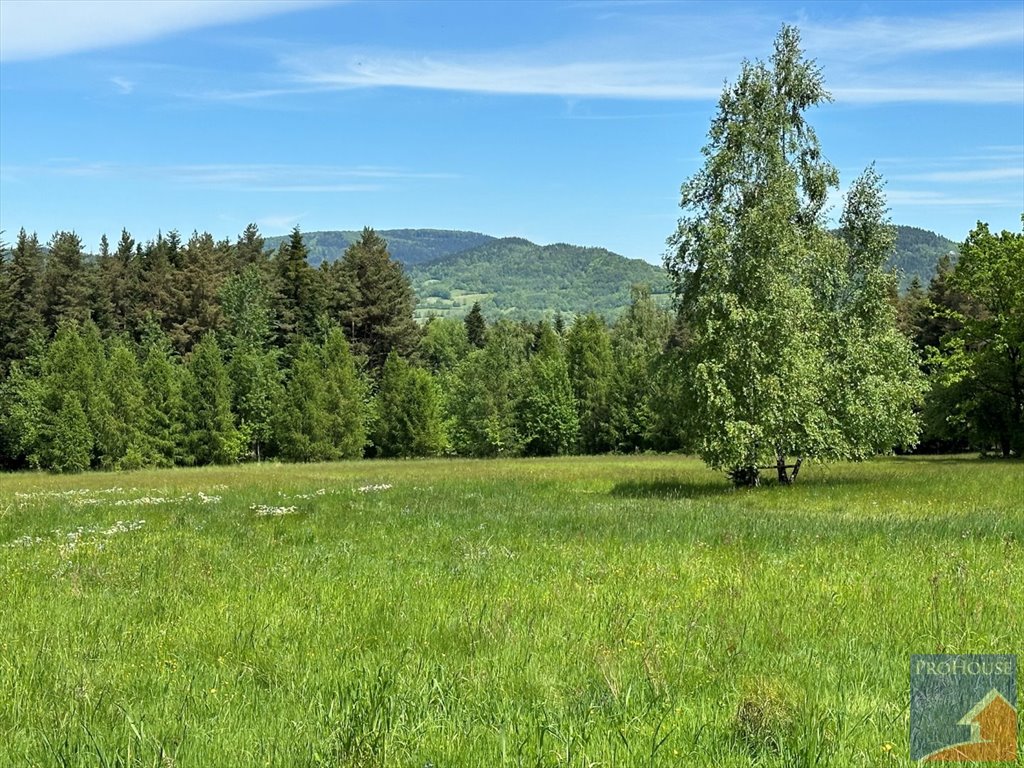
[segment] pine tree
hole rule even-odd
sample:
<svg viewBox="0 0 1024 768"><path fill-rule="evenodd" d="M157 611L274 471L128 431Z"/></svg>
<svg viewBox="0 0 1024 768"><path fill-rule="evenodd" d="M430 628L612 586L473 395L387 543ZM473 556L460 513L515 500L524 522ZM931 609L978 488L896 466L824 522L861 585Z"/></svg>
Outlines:
<svg viewBox="0 0 1024 768"><path fill-rule="evenodd" d="M154 322L143 329L141 379L144 395L146 434L151 445L153 462L160 466L170 466L180 463L186 463L186 408L182 390L183 386L184 372L175 356L169 340Z"/></svg>
<svg viewBox="0 0 1024 768"><path fill-rule="evenodd" d="M370 228L365 228L359 239L346 250L338 268L338 281L350 291L348 301L336 319L344 330L350 341L353 353L367 359L371 371L379 371L392 350L407 360L415 353L419 344L420 330L414 319L415 297L408 279L399 263L391 259L387 249L387 243Z"/></svg>
<svg viewBox="0 0 1024 768"><path fill-rule="evenodd" d="M372 440L381 457L405 457L438 455L444 451L447 443L441 406L441 394L437 383L427 371L412 366L393 352L385 361L375 402L375 414Z"/></svg>
<svg viewBox="0 0 1024 768"><path fill-rule="evenodd" d="M319 348L306 340L300 344L290 366L282 404L275 421L275 439L281 457L294 461L323 461L361 457L366 440L366 418L363 388L347 343L341 331L333 327Z"/></svg>
<svg viewBox="0 0 1024 768"><path fill-rule="evenodd" d="M467 336L471 345L477 348L481 348L485 345L487 326L479 302L474 302L473 306L464 319Z"/></svg>
<svg viewBox="0 0 1024 768"><path fill-rule="evenodd" d="M307 262L308 250L304 243L300 230L296 225L288 240L282 243L274 258L275 290L274 306L277 312L277 343L280 348L287 348L306 339L313 339L316 334L318 319L324 309L324 300L317 272Z"/></svg>
<svg viewBox="0 0 1024 768"><path fill-rule="evenodd" d="M227 464L236 461L241 451L241 438L236 427L231 409L232 389L220 347L213 333L207 333L195 347L188 360L182 391L185 407L187 431L186 436L186 445L189 458L196 464Z"/></svg>
<svg viewBox="0 0 1024 768"><path fill-rule="evenodd" d="M82 324L90 317L89 304L90 287L81 239L73 232L60 231L54 234L48 246L49 253L44 276L44 296L43 319L47 327L53 332L64 319Z"/></svg>
<svg viewBox="0 0 1024 768"><path fill-rule="evenodd" d="M615 445L615 436L611 423L611 410L615 370L609 333L603 320L593 312L576 319L567 335L567 359L578 413L579 433L579 448L585 453L598 453L610 450Z"/></svg>

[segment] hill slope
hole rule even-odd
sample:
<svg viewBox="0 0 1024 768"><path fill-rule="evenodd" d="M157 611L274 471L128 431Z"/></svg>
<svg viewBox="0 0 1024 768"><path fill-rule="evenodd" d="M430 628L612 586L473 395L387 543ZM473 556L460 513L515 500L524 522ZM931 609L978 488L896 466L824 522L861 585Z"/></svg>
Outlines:
<svg viewBox="0 0 1024 768"><path fill-rule="evenodd" d="M394 258L404 264L419 299L418 317L430 314L462 316L478 300L490 316L505 314L535 318L559 311L569 314L593 310L611 317L628 304L630 287L644 282L667 303L668 281L662 268L640 260L631 260L603 249L560 244L541 246L520 238L497 238L476 232L424 229L380 230ZM934 274L937 261L948 252L956 252L957 244L939 235L916 227L897 226L896 249L887 266L900 270L900 290L906 290L915 276L926 286ZM360 236L358 231L322 231L303 233L312 266L340 258L346 248ZM266 249L276 249L286 236L266 238Z"/></svg>
<svg viewBox="0 0 1024 768"><path fill-rule="evenodd" d="M942 256L950 253L957 254L958 244L933 232L910 226L896 226L897 240L894 254L888 261L888 267L900 270L900 290L905 291L916 276L926 288L935 273L937 263Z"/></svg>
<svg viewBox="0 0 1024 768"><path fill-rule="evenodd" d="M396 229L377 232L388 242L389 251L393 258L407 265L429 261L465 251L495 240L490 236L474 232L425 229ZM358 239L360 231L318 231L303 233L303 239L309 251L309 264L317 266L324 261L333 261L341 257L348 246ZM276 236L265 238L265 249L274 251L288 236Z"/></svg>
<svg viewBox="0 0 1024 768"><path fill-rule="evenodd" d="M589 248L564 244L541 246L520 238L508 238L494 241L468 251L426 263L411 266L407 270L420 301L417 313L463 315L476 300L489 315L504 314L535 317L558 311L571 314L591 310L612 316L629 304L631 286L640 283L648 284L654 294L667 297L668 283L663 270L642 260L632 260L601 248Z"/></svg>

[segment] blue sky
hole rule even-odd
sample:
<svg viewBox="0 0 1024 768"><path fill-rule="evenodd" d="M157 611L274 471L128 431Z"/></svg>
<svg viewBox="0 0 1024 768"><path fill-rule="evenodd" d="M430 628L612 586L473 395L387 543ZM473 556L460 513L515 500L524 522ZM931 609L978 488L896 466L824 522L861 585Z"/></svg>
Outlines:
<svg viewBox="0 0 1024 768"><path fill-rule="evenodd" d="M58 229L75 229L92 250L104 231L114 241L123 227L143 241L172 228L234 238L252 220L269 236L291 230L421 227L459 229L600 247L659 263L678 216L678 186L702 164L700 152L724 82L735 77L744 58L765 58L783 21L799 25L807 54L820 64L835 101L810 113L824 149L846 185L872 161L885 178L893 220L962 240L979 218L997 229L1019 230L1024 203L1024 3L1014 2L692 3L622 2L411 3L225 2L64 2L0 0L0 226L9 242L21 226L45 239Z"/></svg>

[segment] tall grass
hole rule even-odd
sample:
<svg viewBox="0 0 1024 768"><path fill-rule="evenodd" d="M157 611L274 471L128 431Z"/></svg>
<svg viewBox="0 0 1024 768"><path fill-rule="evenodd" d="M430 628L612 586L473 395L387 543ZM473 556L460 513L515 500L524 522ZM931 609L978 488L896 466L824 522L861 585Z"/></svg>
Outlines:
<svg viewBox="0 0 1024 768"><path fill-rule="evenodd" d="M0 475L0 765L33 766L747 766L906 765L910 653L1019 653L1024 627L1024 483L1019 463L910 458L806 469L795 487L737 491L693 460L674 457L603 457L544 460L371 462L313 465L269 465L58 477L42 475Z"/></svg>

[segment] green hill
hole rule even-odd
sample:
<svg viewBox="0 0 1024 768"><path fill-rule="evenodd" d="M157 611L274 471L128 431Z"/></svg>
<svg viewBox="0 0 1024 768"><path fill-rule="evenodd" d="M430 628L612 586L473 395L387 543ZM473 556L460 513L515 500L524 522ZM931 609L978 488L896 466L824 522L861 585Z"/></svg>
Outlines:
<svg viewBox="0 0 1024 768"><path fill-rule="evenodd" d="M535 317L558 312L570 314L592 310L608 316L616 314L629 303L631 286L641 283L648 284L654 294L668 301L668 283L663 269L642 260L632 260L601 248L589 248L564 244L541 246L519 238L508 238L494 241L468 251L426 263L411 266L407 270L419 299L418 314L462 315L478 300L488 316L505 315Z"/></svg>
<svg viewBox="0 0 1024 768"><path fill-rule="evenodd" d="M430 261L474 248L494 240L491 236L473 232L446 230L420 229L397 229L378 232L388 243L391 256L406 265ZM357 240L360 233L356 231L319 231L303 233L303 239L309 251L309 263L316 267L323 261L333 261L340 258L349 245ZM266 237L265 248L274 251L288 236Z"/></svg>
<svg viewBox="0 0 1024 768"><path fill-rule="evenodd" d="M909 226L896 226L897 240L894 255L888 260L888 266L900 270L900 290L905 291L916 276L923 286L927 286L935 272L937 262L944 255L958 252L958 244L931 231Z"/></svg>
<svg viewBox="0 0 1024 768"><path fill-rule="evenodd" d="M650 285L653 293L668 303L668 282L662 268L640 260L632 260L603 249L560 244L541 246L520 238L497 238L476 232L424 229L381 230L392 256L405 265L419 300L417 316L424 317L430 314L463 316L476 300L490 316L509 315L535 318L559 311L568 314L592 310L612 317L628 304L631 285L642 283ZM896 250L887 265L900 271L900 290L906 290L915 276L926 286L940 257L957 249L957 244L935 233L914 227L897 226ZM355 231L320 231L303 233L312 266L337 259L360 234ZM266 238L266 249L276 249L286 236Z"/></svg>

